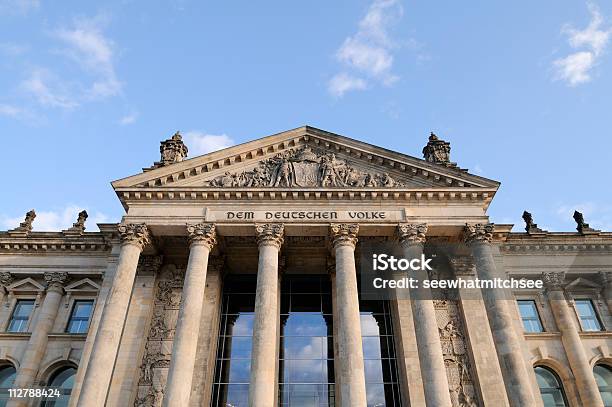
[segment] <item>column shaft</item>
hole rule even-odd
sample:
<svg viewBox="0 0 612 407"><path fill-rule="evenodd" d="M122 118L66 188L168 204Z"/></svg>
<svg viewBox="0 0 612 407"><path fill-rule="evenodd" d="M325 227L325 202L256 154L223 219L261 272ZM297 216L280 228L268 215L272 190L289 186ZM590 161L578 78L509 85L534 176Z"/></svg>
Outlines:
<svg viewBox="0 0 612 407"><path fill-rule="evenodd" d="M335 293L337 305L337 319L333 324L337 326L338 344L338 353L339 359L335 361L336 371L340 376L340 385L339 390L342 407L365 407L367 403L360 317L358 292L355 261L355 246L357 241L358 225L337 224L331 227L334 246L336 270L335 287Z"/></svg>
<svg viewBox="0 0 612 407"><path fill-rule="evenodd" d="M163 403L164 406L188 406L194 370L201 318L204 300L207 267L210 250L215 241L215 230L214 225L188 225L191 241L189 258L183 286L182 298L173 345L171 360Z"/></svg>
<svg viewBox="0 0 612 407"><path fill-rule="evenodd" d="M63 294L63 289L62 285L67 279L67 273L46 273L45 278L49 284L36 324L33 328L32 332L18 370L13 387L18 388L31 388L35 383L42 359L46 351L48 340L48 336L52 329L58 312ZM27 399L13 399L6 405L12 407L24 407L28 405Z"/></svg>
<svg viewBox="0 0 612 407"><path fill-rule="evenodd" d="M277 404L275 398L277 391L278 339L279 325L279 297L278 292L279 288L278 265L279 250L282 243L283 226L278 224L265 224L256 226L258 237L259 253L255 309L255 317L253 327L252 360L250 376L249 397L249 407L273 406Z"/></svg>
<svg viewBox="0 0 612 407"><path fill-rule="evenodd" d="M91 353L90 359L80 395L78 405L90 407L99 407L104 406L114 367L136 274L139 259L143 246L149 242L148 230L144 224L129 224L118 226L123 241L114 280L99 323L98 330Z"/></svg>
<svg viewBox="0 0 612 407"><path fill-rule="evenodd" d="M427 406L451 407L452 403L450 398L449 387L440 340L439 332L431 290L423 287L423 282L428 279L427 271L412 271L413 276L418 280L419 288L410 290L410 294L415 334L416 338L425 398ZM427 224L399 224L398 233L403 253L403 257L408 260L420 259L423 254L423 247L427 230Z"/></svg>
<svg viewBox="0 0 612 407"><path fill-rule="evenodd" d="M499 289L482 289L482 295L486 307L489 323L494 339L499 361L503 366L502 372L505 380L506 389L511 405L517 407L530 407L536 405L521 345L518 335L515 331L508 301L504 296L504 292ZM466 240L471 246L478 276L482 280L497 279L496 268L490 243L493 231L493 225L473 225L466 227Z"/></svg>
<svg viewBox="0 0 612 407"><path fill-rule="evenodd" d="M588 407L603 407L603 402L589 362L580 337L578 327L575 322L575 318L568 304L561 287L558 286L549 288L548 293L549 302L557 325L562 335L562 341L570 367L574 375L579 395L583 406Z"/></svg>

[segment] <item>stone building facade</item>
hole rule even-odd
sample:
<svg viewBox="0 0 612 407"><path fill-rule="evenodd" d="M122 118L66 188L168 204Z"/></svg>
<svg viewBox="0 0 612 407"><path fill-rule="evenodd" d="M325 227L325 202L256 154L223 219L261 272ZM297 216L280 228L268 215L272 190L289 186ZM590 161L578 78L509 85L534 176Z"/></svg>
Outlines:
<svg viewBox="0 0 612 407"><path fill-rule="evenodd" d="M302 127L187 160L188 151L178 133L160 144L161 159L143 172L111 183L127 213L119 224L98 224L100 232L85 232L86 212L82 212L71 229L55 232L32 232L33 210L18 228L0 233L0 389L8 406L64 405L93 407L100 406L365 406L610 406L612 398L612 233L595 230L576 212L577 232L548 232L540 229L525 211L526 232L511 232L512 225L493 224L486 213L500 183L470 173L450 161L450 144L432 134L419 159L310 127ZM364 242L397 241L405 257L418 257L440 244L456 245L444 259L446 266L422 278L523 278L544 281L543 290L432 290L431 298L366 301L360 293L359 254ZM8 388L47 388L61 388L61 399L7 398Z"/></svg>

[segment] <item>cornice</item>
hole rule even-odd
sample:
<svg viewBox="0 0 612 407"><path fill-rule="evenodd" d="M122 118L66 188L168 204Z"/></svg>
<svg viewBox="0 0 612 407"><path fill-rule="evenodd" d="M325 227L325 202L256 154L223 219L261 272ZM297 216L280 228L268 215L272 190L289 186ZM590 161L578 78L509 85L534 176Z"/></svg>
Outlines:
<svg viewBox="0 0 612 407"><path fill-rule="evenodd" d="M553 242L547 243L543 241L528 243L505 243L500 246L501 251L508 254L516 253L525 254L539 254L545 252L565 252L570 253L593 252L608 252L612 253L612 238L611 241L607 243L591 244L580 243L576 242L572 243L567 243Z"/></svg>
<svg viewBox="0 0 612 407"><path fill-rule="evenodd" d="M13 252L17 251L24 252L98 252L110 250L111 245L108 236L100 232L84 233L83 235L71 236L66 235L61 232L32 232L27 237L21 236L12 236L8 233L4 232L0 232L0 253L5 252Z"/></svg>
<svg viewBox="0 0 612 407"><path fill-rule="evenodd" d="M207 188L203 187L147 188L128 187L130 188L116 188L116 193L124 204L134 202L161 201L198 202L207 201L267 201L271 200L278 201L319 201L323 200L344 201L380 201L415 202L478 203L488 206L496 191L495 189L471 188L424 188L420 189L360 188L351 189L303 188Z"/></svg>

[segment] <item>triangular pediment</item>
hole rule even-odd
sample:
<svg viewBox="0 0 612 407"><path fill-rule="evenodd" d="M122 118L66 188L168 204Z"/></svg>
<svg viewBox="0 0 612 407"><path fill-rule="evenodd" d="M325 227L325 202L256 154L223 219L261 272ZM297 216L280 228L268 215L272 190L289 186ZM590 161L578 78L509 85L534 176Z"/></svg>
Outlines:
<svg viewBox="0 0 612 407"><path fill-rule="evenodd" d="M113 182L113 186L121 197L122 191L139 189L151 191L171 188L179 190L223 190L282 189L286 190L321 189L383 189L387 190L430 189L448 189L481 188L495 190L500 186L498 182L474 175L453 166L433 163L325 131L306 126L249 142L155 169Z"/></svg>
<svg viewBox="0 0 612 407"><path fill-rule="evenodd" d="M100 286L89 278L85 278L71 283L65 287L65 292L97 292L100 288Z"/></svg>
<svg viewBox="0 0 612 407"><path fill-rule="evenodd" d="M33 279L29 277L24 279L14 282L9 286L7 288L8 291L19 292L37 292L44 291L45 287L41 284Z"/></svg>

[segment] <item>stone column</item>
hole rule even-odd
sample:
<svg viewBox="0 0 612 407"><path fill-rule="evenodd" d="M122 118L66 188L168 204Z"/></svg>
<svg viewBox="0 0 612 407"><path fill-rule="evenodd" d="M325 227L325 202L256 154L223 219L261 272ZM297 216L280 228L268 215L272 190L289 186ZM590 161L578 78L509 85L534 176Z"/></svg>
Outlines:
<svg viewBox="0 0 612 407"><path fill-rule="evenodd" d="M215 224L187 224L187 230L190 242L190 252L184 281L182 298L173 345L171 361L163 402L163 406L188 406L194 370L205 291L206 275L210 251L216 242Z"/></svg>
<svg viewBox="0 0 612 407"><path fill-rule="evenodd" d="M493 338L491 331L487 323L486 307L483 303L481 291L475 288L458 288L459 303L467 340L466 344L469 348L473 361L473 367L478 383L478 389L474 389L480 394L481 401L485 406L508 407L509 402L505 387L498 385L504 381ZM456 278L464 280L476 280L475 266L470 256L457 256L450 259L451 264Z"/></svg>
<svg viewBox="0 0 612 407"><path fill-rule="evenodd" d="M333 294L336 298L337 310L337 318L333 324L337 326L338 344L338 354L339 358L335 360L336 374L340 376L340 384L338 392L343 407L365 407L367 404L361 328L355 258L355 250L359 228L359 224L332 224L330 228L336 266L335 289Z"/></svg>
<svg viewBox="0 0 612 407"><path fill-rule="evenodd" d="M44 278L47 283L47 290L39 314L18 369L13 387L18 388L31 388L35 383L36 377L39 370L42 359L45 354L48 340L48 336L52 328L56 318L64 292L63 286L68 278L67 272L49 272L44 274ZM27 399L13 399L6 405L12 407L24 407L28 405Z"/></svg>
<svg viewBox="0 0 612 407"><path fill-rule="evenodd" d="M250 376L249 397L249 407L273 406L277 404L275 398L277 394L277 381L279 316L279 251L283 242L284 228L283 224L256 224L256 229L259 254L255 308L255 316L253 328L252 360Z"/></svg>
<svg viewBox="0 0 612 407"><path fill-rule="evenodd" d="M441 345L436 315L433 303L431 290L423 288L423 282L428 279L427 271L414 271L414 276L418 280L419 288L414 290L411 301L413 314L413 319L423 382L426 405L434 407L451 407L449 388ZM398 233L403 252L403 257L407 259L421 258L427 230L427 224L399 224Z"/></svg>
<svg viewBox="0 0 612 407"><path fill-rule="evenodd" d="M530 407L536 405L519 336L515 330L510 310L510 304L503 289L481 289L489 322L499 360L502 365L502 372L510 404L515 407ZM479 279L484 280L491 280L498 277L491 247L494 224L466 224L464 232L464 239L471 249Z"/></svg>
<svg viewBox="0 0 612 407"><path fill-rule="evenodd" d="M562 335L562 341L571 370L575 378L578 391L583 406L588 407L603 407L603 402L588 359L580 337L575 315L569 306L564 294L563 287L565 276L565 272L548 272L542 274L542 280L545 285L550 305L558 328Z"/></svg>
<svg viewBox="0 0 612 407"><path fill-rule="evenodd" d="M114 280L98 326L98 331L93 345L78 404L79 406L98 407L104 406L119 347L124 324L134 283L139 258L143 249L150 241L149 231L145 224L119 224L118 230L122 243Z"/></svg>

